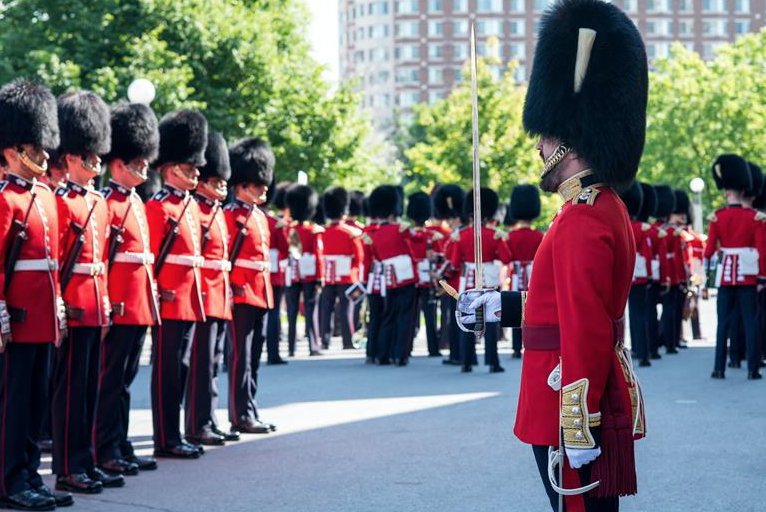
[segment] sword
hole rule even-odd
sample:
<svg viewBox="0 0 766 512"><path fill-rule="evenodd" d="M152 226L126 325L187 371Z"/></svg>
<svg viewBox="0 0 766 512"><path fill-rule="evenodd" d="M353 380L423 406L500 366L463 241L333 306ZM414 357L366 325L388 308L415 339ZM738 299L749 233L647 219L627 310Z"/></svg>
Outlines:
<svg viewBox="0 0 766 512"><path fill-rule="evenodd" d="M471 82L472 145L473 203L473 224L475 279L475 290L483 290L482 233L480 174L478 112L477 71L475 25L472 22L470 36L470 60ZM476 319L474 330L477 341L485 332L484 308L482 307L475 311Z"/></svg>

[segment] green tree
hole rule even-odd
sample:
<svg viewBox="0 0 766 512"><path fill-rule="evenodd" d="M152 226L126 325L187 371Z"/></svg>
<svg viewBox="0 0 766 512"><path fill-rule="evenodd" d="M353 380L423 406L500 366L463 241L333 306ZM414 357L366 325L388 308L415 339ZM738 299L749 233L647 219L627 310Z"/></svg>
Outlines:
<svg viewBox="0 0 766 512"><path fill-rule="evenodd" d="M174 108L200 108L206 115L212 128L222 132L230 141L245 135L266 137L275 149L279 179L294 179L298 170L307 171L311 183L321 188L330 183L358 182L360 176L376 175L381 165L375 157L376 145L367 144L370 125L360 112L352 84L345 84L334 91L321 79L322 67L309 57L309 46L305 36L308 17L303 3L284 0L105 0L98 2L79 0L16 0L0 10L0 83L18 76L38 77L58 93L75 88L92 89L112 104L125 97L128 85L135 77L147 77L157 87L157 97L152 106L161 115Z"/></svg>

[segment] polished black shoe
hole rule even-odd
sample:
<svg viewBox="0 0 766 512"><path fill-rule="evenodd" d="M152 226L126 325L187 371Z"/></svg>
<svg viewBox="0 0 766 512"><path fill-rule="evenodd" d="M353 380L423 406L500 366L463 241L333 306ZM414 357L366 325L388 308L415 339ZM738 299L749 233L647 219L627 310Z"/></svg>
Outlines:
<svg viewBox="0 0 766 512"><path fill-rule="evenodd" d="M221 446L225 444L225 440L223 436L216 433L209 429L204 429L199 435L193 436L186 436L185 440L194 445Z"/></svg>
<svg viewBox="0 0 766 512"><path fill-rule="evenodd" d="M277 426L274 424L267 422L261 422L269 428L271 432L273 432L277 431Z"/></svg>
<svg viewBox="0 0 766 512"><path fill-rule="evenodd" d="M666 354L676 354L679 352L674 348L670 348L672 349L666 349Z"/></svg>
<svg viewBox="0 0 766 512"><path fill-rule="evenodd" d="M390 365L391 363L391 361L387 359L377 359L376 362L377 365L382 366Z"/></svg>
<svg viewBox="0 0 766 512"><path fill-rule="evenodd" d="M43 439L38 442L38 446L41 452L46 453L52 453L53 445L53 441L50 439Z"/></svg>
<svg viewBox="0 0 766 512"><path fill-rule="evenodd" d="M285 360L280 358L281 359L268 360L267 363L269 365L284 365L288 364L288 361Z"/></svg>
<svg viewBox="0 0 766 512"><path fill-rule="evenodd" d="M687 349L689 348L687 343L683 342L685 343L679 343L677 346L677 348L682 349Z"/></svg>
<svg viewBox="0 0 766 512"><path fill-rule="evenodd" d="M405 358L397 361L396 361L395 365L399 367L407 366L408 364L408 360Z"/></svg>
<svg viewBox="0 0 766 512"><path fill-rule="evenodd" d="M272 431L269 426L263 423L259 420L249 420L238 425L232 426L232 430L237 432L249 434L266 434Z"/></svg>
<svg viewBox="0 0 766 512"><path fill-rule="evenodd" d="M127 462L135 463L140 471L149 471L156 470L158 467L157 461L152 457L147 457L132 455L132 456L124 458Z"/></svg>
<svg viewBox="0 0 766 512"><path fill-rule="evenodd" d="M375 364L375 358L373 357L369 357L369 356L365 358L365 364Z"/></svg>
<svg viewBox="0 0 766 512"><path fill-rule="evenodd" d="M200 456L204 455L205 454L205 450L203 446L199 444L195 444L189 443L185 441L182 441L182 446L184 446L190 449L193 449L197 451Z"/></svg>
<svg viewBox="0 0 766 512"><path fill-rule="evenodd" d="M234 442L240 440L240 433L232 431L225 432L221 430L216 427L212 427L212 431L222 437L223 437L226 442Z"/></svg>
<svg viewBox="0 0 766 512"><path fill-rule="evenodd" d="M80 474L59 475L56 479L55 489L59 491L63 491L86 494L95 494L103 492L103 484L99 481L94 480L84 473L78 473Z"/></svg>
<svg viewBox="0 0 766 512"><path fill-rule="evenodd" d="M715 370L717 371L713 371L711 375L711 378L716 379L724 379L725 377L725 375L723 371L721 371Z"/></svg>
<svg viewBox="0 0 766 512"><path fill-rule="evenodd" d="M758 367L761 368L766 368L766 361L761 361L758 363Z"/></svg>
<svg viewBox="0 0 766 512"><path fill-rule="evenodd" d="M651 362L649 360L645 359L644 359L639 362L639 367L649 367L651 366Z"/></svg>
<svg viewBox="0 0 766 512"><path fill-rule="evenodd" d="M662 358L660 354L658 353L652 353L654 354L650 354L649 358L652 360L658 360Z"/></svg>
<svg viewBox="0 0 766 512"><path fill-rule="evenodd" d="M490 366L489 373L501 373L505 372L505 369L501 366L498 364L499 365L494 365Z"/></svg>
<svg viewBox="0 0 766 512"><path fill-rule="evenodd" d="M125 484L125 478L121 474L113 475L106 474L105 472L98 468L93 468L87 472L87 476L93 480L101 483L104 488L114 488L123 487Z"/></svg>
<svg viewBox="0 0 766 512"><path fill-rule="evenodd" d="M442 362L442 364L447 365L461 365L461 362L453 359L451 359L447 358L449 359L444 359Z"/></svg>
<svg viewBox="0 0 766 512"><path fill-rule="evenodd" d="M107 461L101 462L97 465L99 469L108 474L114 474L112 475L120 474L128 476L132 476L138 474L139 468L137 464L121 459L112 459Z"/></svg>
<svg viewBox="0 0 766 512"><path fill-rule="evenodd" d="M748 372L747 379L750 380L757 380L762 379L762 375L759 371L755 370L756 371Z"/></svg>
<svg viewBox="0 0 766 512"><path fill-rule="evenodd" d="M200 457L200 452L193 446L186 444L176 446L167 448L155 448L154 453L155 457L167 458L190 459L196 459Z"/></svg>
<svg viewBox="0 0 766 512"><path fill-rule="evenodd" d="M443 355L439 352L434 352L436 353L430 353L429 352L428 357L440 357Z"/></svg>
<svg viewBox="0 0 766 512"><path fill-rule="evenodd" d="M32 489L41 496L54 499L56 507L67 507L74 504L74 500L72 494L67 492L55 492L45 485L44 484L38 487ZM35 510L41 510L40 508Z"/></svg>
<svg viewBox="0 0 766 512"><path fill-rule="evenodd" d="M731 361L728 363L728 367L731 368L741 368L741 362L739 361Z"/></svg>
<svg viewBox="0 0 766 512"><path fill-rule="evenodd" d="M473 369L471 365L462 365L461 368L461 373L469 373L473 371Z"/></svg>
<svg viewBox="0 0 766 512"><path fill-rule="evenodd" d="M522 357L522 355L520 351L514 351L512 354L512 359L521 359Z"/></svg>
<svg viewBox="0 0 766 512"><path fill-rule="evenodd" d="M0 508L35 511L46 511L53 510L57 507L54 498L42 495L32 490L25 490L25 491L1 498L0 499Z"/></svg>

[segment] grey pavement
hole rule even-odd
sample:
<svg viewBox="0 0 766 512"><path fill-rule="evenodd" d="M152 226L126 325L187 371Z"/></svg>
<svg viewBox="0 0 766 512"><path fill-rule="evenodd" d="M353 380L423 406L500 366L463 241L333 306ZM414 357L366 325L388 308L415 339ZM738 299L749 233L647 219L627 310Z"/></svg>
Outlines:
<svg viewBox="0 0 766 512"><path fill-rule="evenodd" d="M264 366L259 395L263 418L278 424L279 433L252 437L209 452L199 461L162 461L159 470L128 478L128 486L92 497L76 497L76 510L253 511L549 511L529 445L521 444L511 433L518 390L520 363L509 358L507 341L501 357L507 373L489 375L483 365L466 375L436 359L418 356L405 368L365 366L361 353L335 350L320 358L299 357L286 366ZM766 430L766 381L746 381L745 370L729 370L725 381L711 381L712 353L709 342L697 342L678 355L665 356L651 367L638 369L647 404L649 436L636 445L639 495L622 500L622 511L718 511L759 512L765 510L766 474L762 457ZM132 434L145 454L151 451L148 369L143 367L135 388ZM706 334L712 335L713 326L705 323ZM224 409L218 413L226 426Z"/></svg>

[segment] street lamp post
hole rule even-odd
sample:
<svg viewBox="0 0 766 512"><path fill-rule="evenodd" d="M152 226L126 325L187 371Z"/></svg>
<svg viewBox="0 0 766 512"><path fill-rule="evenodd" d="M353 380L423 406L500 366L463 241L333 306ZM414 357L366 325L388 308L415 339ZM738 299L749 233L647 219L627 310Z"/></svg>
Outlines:
<svg viewBox="0 0 766 512"><path fill-rule="evenodd" d="M695 177L690 181L689 186L694 195L693 209L694 219L694 229L698 234L702 234L703 228L701 194L705 187L705 183L703 179L699 177Z"/></svg>
<svg viewBox="0 0 766 512"><path fill-rule="evenodd" d="M153 83L144 78L137 78L128 87L127 95L129 100L134 103L139 103L149 105L155 97L156 92Z"/></svg>

